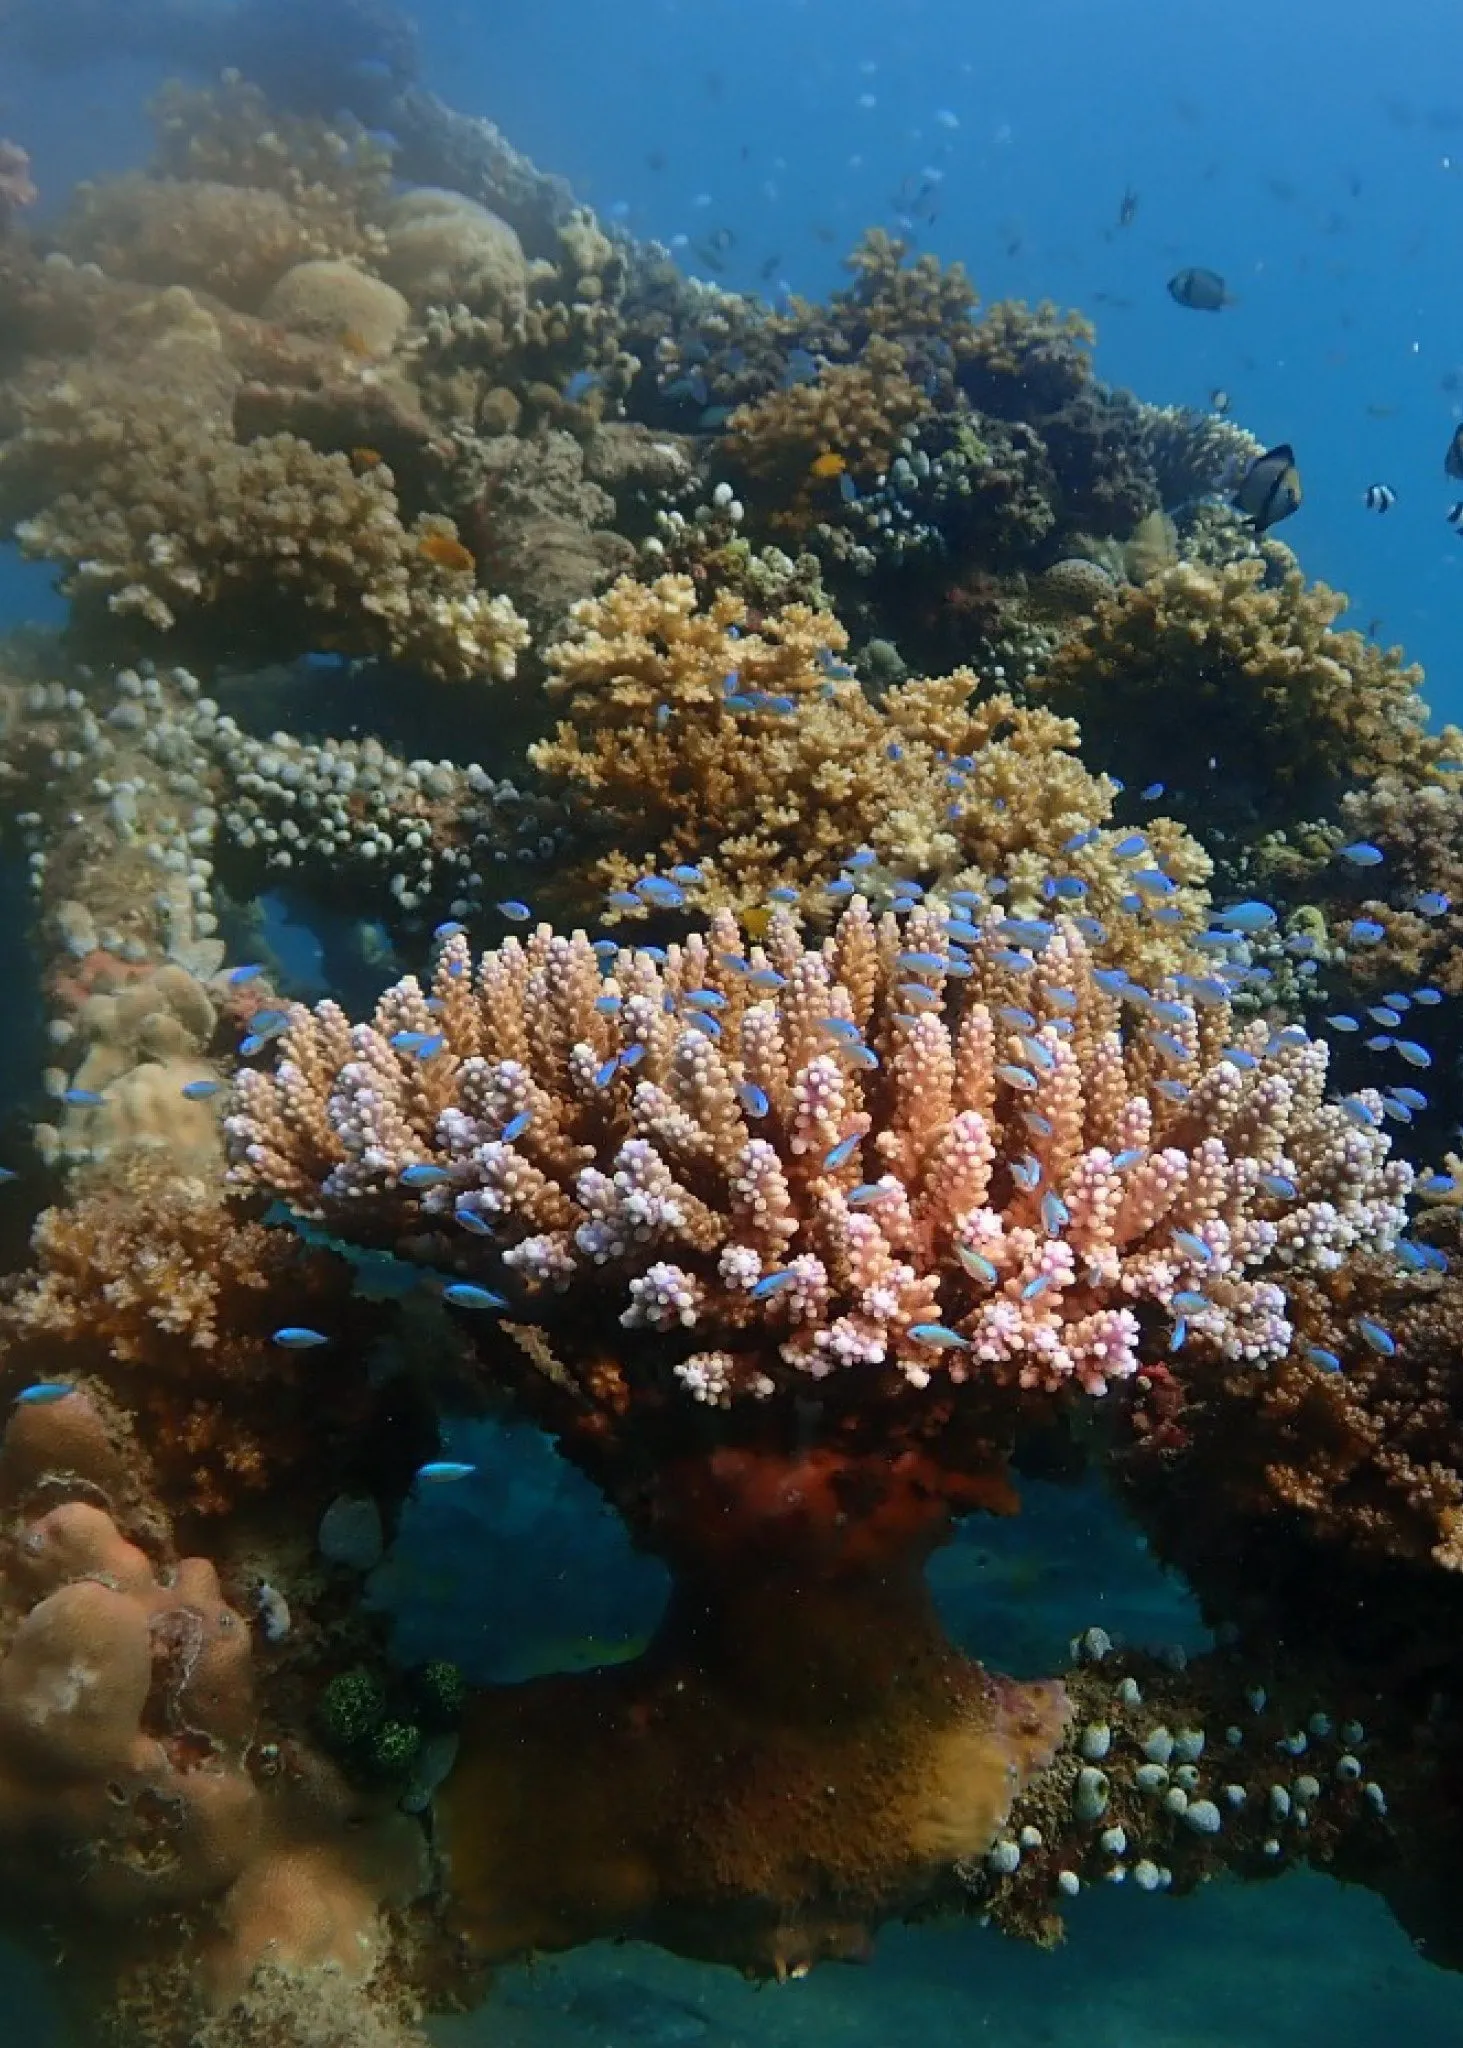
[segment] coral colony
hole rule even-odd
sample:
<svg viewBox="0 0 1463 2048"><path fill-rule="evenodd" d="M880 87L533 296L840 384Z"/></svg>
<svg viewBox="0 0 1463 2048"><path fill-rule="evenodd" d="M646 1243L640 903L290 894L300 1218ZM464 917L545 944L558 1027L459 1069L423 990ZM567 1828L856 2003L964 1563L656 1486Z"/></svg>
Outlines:
<svg viewBox="0 0 1463 2048"><path fill-rule="evenodd" d="M0 1905L108 2040L153 2048L346 2039L407 2048L497 1960L627 1934L770 1977L861 1954L891 1917L962 1912L1049 1945L1072 1897L1106 1881L1154 1894L1311 1863L1378 1890L1440 1961L1463 1961L1451 1899L1463 1769L1463 1170L1442 1152L1457 1116L1463 736L1429 731L1415 668L1336 623L1340 601L1222 495L1261 447L1229 419L1154 408L1093 376L1086 323L1048 306L980 305L964 273L869 233L828 304L763 302L680 274L666 251L609 230L500 137L417 89L395 44L382 138L239 75L161 95L153 163L77 192L38 233L25 151L0 144L0 520L70 598L65 629L0 647L4 819L28 867L48 1030L24 1147L5 1168L11 1274L0 1300ZM441 1422L507 1407L540 1426L671 1577L664 1617L632 1662L478 1689L448 1663L398 1669L360 1592L410 1496L472 1478ZM1032 1466L1096 1474L1201 1600L1217 1646L1181 1665L1084 1630L1067 1669L1017 1683L958 1651L937 1620L922 1565L960 1516L1013 1512ZM330 998L295 1002L261 895L318 929Z"/></svg>

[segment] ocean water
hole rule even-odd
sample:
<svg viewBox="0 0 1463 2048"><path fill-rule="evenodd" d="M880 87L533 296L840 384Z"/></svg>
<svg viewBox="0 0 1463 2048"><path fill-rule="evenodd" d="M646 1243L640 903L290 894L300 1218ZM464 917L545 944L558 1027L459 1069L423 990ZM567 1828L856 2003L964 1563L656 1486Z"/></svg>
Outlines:
<svg viewBox="0 0 1463 2048"><path fill-rule="evenodd" d="M1463 716L1457 621L1463 593L1463 488L1443 460L1463 413L1463 14L1443 0L1400 0L1381 18L1360 0L1184 9L1150 0L1034 0L1009 10L944 0L554 0L511 9L423 1L412 10L422 84L463 115L485 118L626 237L662 244L682 270L734 291L823 300L843 282L842 256L870 225L968 269L983 301L1051 299L1094 320L1098 376L1155 404L1224 411L1267 446L1293 445L1305 499L1281 533L1307 571L1349 593L1347 622L1423 664L1433 724ZM502 1963L474 2008L421 2017L441 2048L880 2048L922 2037L938 2048L1013 2041L1051 2048L1377 2048L1406 2032L1430 2048L1463 2041L1463 1980L1428 1957L1373 1891L1302 1868L1261 1883L1219 1874L1186 1897L1143 1897L1135 1884L1088 1884L1050 1953L961 1916L883 1925L864 1963L827 1962L796 1983L747 1982L732 1968L640 1941L594 1939ZM614 1662L646 1644L666 1601L666 1570L630 1545L619 1517L531 1424L489 1413L449 1378L435 1456L472 1468L460 1486L414 1488L383 1556L319 1626L376 1630L399 1671L447 1658L481 1689ZM343 0L62 0L0 0L0 134L23 146L39 196L24 225L43 244L83 181L116 179L148 158L147 99L167 77L206 78L242 46L277 65L280 99L317 64L369 124L390 131L393 9ZM1178 1662L1216 1645L1197 1597L1094 1480L1023 1479L1020 1517L964 1519L928 1567L941 1621L956 1645L1018 1679L1066 1668L1074 1639L1091 1626ZM354 1016L428 948L430 925L350 893L285 881L225 910L229 959L264 951L282 996L340 999ZM10 829L0 872L0 917L21 968L0 1025L8 1159L40 1118L56 940L30 929L25 862L37 843ZM0 1960L0 2040L81 2048L103 2041L62 2010L50 1940L22 1915ZM394 745L515 772L517 739L436 704L397 700ZM8 539L0 547L0 628L64 632L74 616L53 575ZM1459 1140L1458 1045L1443 1026L1423 1165ZM1219 271L1233 300L1214 314L1177 305L1166 281L1188 264ZM200 2037L211 2048L338 2048L345 2036L300 2028ZM30 1211L68 1196L61 1166L23 1176ZM259 732L300 701L259 682ZM185 2038L166 2016L122 2038L173 2048ZM339 714L352 739L378 729L365 695ZM21 1840L1 1848L13 1897L25 1891ZM335 68L344 22L361 35L359 58ZM2 1253L15 1273L26 1255L12 1227ZM303 642L280 655L282 669L321 652ZM1396 495L1385 514L1365 502L1378 484ZM0 399L0 451L15 428Z"/></svg>

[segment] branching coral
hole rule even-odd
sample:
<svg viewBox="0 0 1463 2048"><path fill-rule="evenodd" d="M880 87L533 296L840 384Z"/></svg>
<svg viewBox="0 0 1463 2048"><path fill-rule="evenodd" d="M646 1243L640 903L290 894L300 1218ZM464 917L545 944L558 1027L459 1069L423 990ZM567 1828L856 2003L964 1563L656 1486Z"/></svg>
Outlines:
<svg viewBox="0 0 1463 2048"><path fill-rule="evenodd" d="M1424 731L1426 710L1417 693L1422 674L1354 632L1332 630L1345 600L1292 570L1275 589L1263 586L1264 563L1253 559L1208 572L1182 562L1136 589L1121 589L1084 631L1062 647L1035 683L1044 702L1078 718L1092 753L1136 784L1163 777L1180 815L1193 822L1238 824L1249 832L1323 813L1349 788L1388 769L1421 767L1441 749Z"/></svg>
<svg viewBox="0 0 1463 2048"><path fill-rule="evenodd" d="M509 679L528 632L506 597L489 597L476 586L474 560L450 520L429 513L403 523L390 470L380 463L363 467L283 433L246 444L200 440L195 420L164 425L144 462L131 442L124 447L74 396L54 394L46 418L29 430L68 443L68 460L91 468L86 488L63 493L16 529L26 553L65 565L62 587L76 600L81 622L101 610L110 620L131 622L143 645L166 635L195 655L252 652L258 659L302 645L390 659L442 680Z"/></svg>
<svg viewBox="0 0 1463 2048"><path fill-rule="evenodd" d="M274 1508L291 1495L309 1527L344 1481L343 1460L360 1454L375 1401L349 1343L338 1344L327 1358L283 1350L270 1339L286 1315L364 1334L380 1313L350 1306L350 1272L341 1262L286 1235L236 1218L218 1201L216 1183L184 1178L169 1164L142 1156L92 1175L72 1204L44 1212L34 1237L35 1267L0 1306L0 1368L13 1388L35 1378L93 1379L126 1408L129 1455L175 1516L215 1518L271 1495Z"/></svg>
<svg viewBox="0 0 1463 2048"><path fill-rule="evenodd" d="M1116 792L1076 760L1076 727L998 695L982 700L968 670L887 691L876 707L838 661L846 636L832 615L795 604L756 613L724 588L702 606L691 578L664 576L649 586L622 579L603 598L575 607L569 638L546 651L551 695L568 699L569 720L530 753L539 770L573 795L617 847L594 870L606 887L623 887L651 865L702 864L702 899L751 910L778 888L797 888L816 909L835 868L862 843L890 874L955 889L1004 883L1018 908L1041 908L1056 873L1111 927L1104 947L1139 975L1178 964L1185 938L1202 922L1206 856L1178 827L1155 820L1150 839L1168 880L1152 881L1152 909L1131 910L1132 868L1114 852L1123 835L1103 831Z"/></svg>
<svg viewBox="0 0 1463 2048"><path fill-rule="evenodd" d="M483 1700L452 1804L454 1880L470 1929L489 1950L631 1930L778 1971L853 1946L862 1925L921 1894L951 1862L984 1852L1008 1802L989 1793L997 1756L1012 1791L1050 1749L1061 1715L1055 1699L998 1692L940 1645L909 1566L954 1509L999 1502L999 1459L1023 1406L1125 1382L1168 1343L1171 1316L1201 1357L1259 1364L1286 1356L1292 1337L1285 1282L1396 1236L1411 1175L1386 1161L1387 1138L1324 1102L1325 1048L1163 997L1165 1027L1127 1030L1074 928L998 920L966 947L929 911L876 922L857 899L821 948L806 950L784 918L751 950L729 916L657 961L626 949L604 970L586 939L539 931L472 964L463 936L445 940L429 999L413 980L387 992L371 1025L353 1028L335 1005L293 1010L278 1073L242 1076L229 1128L237 1180L363 1241L399 1241L466 1276L452 1294L471 1321L500 1308L508 1322L478 1339L485 1375L513 1386L679 1575L658 1642L638 1665ZM757 1728L758 1771L744 1801L699 1778L709 1729L741 1756ZM658 1726L655 1755L622 1761L617 1729ZM896 1648L903 1675L895 1702L871 1643ZM813 1778L840 1785L837 1812L813 1798ZM802 1396L813 1386L820 1402L811 1439Z"/></svg>

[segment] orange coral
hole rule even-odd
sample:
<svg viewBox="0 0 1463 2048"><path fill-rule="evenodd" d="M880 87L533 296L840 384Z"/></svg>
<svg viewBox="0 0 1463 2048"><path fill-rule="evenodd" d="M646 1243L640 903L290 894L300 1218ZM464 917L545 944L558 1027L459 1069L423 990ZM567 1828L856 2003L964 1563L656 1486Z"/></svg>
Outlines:
<svg viewBox="0 0 1463 2048"><path fill-rule="evenodd" d="M0 1371L12 1391L34 1379L95 1379L128 1411L136 1452L171 1512L217 1518L267 1496L293 1496L298 1510L317 1512L340 1483L340 1458L358 1439L373 1409L357 1347L380 1315L350 1300L350 1271L341 1262L281 1232L240 1220L206 1185L180 1177L168 1162L144 1156L93 1182L72 1205L44 1212L34 1235L35 1269L16 1283L0 1311ZM328 1353L291 1353L270 1342L279 1324L312 1320L336 1334ZM406 1448L399 1461L403 1484L410 1469Z"/></svg>

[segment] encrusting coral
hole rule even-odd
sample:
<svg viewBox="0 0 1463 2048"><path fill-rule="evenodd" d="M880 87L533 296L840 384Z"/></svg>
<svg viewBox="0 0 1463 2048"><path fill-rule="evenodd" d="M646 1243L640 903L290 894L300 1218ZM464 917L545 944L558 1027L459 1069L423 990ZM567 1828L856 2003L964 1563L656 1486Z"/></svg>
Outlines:
<svg viewBox="0 0 1463 2048"><path fill-rule="evenodd" d="M325 1760L292 1739L285 1765L248 1617L226 1597L211 1561L176 1549L169 1518L149 1489L128 1432L108 1398L90 1385L61 1384L13 1409L0 1446L0 1824L5 1890L21 1900L27 1930L43 1922L67 1944L70 1995L108 2007L114 1999L134 2026L149 2002L170 2004L167 2032L235 2003L261 1966L339 1976L348 1990L366 1983L391 1955L387 1911L420 1896L428 1875L420 1832L408 1818L353 1791Z"/></svg>
<svg viewBox="0 0 1463 2048"><path fill-rule="evenodd" d="M875 706L840 659L848 638L833 615L796 603L758 610L724 587L702 602L693 578L664 575L648 585L621 578L604 596L573 607L568 638L544 650L550 697L566 701L570 718L529 753L539 772L574 801L587 837L613 843L592 872L603 887L622 891L649 867L698 864L697 901L749 911L766 906L773 890L795 889L811 912L830 905L828 874L863 846L887 873L944 892L1002 887L1012 908L1041 911L1054 875L1108 930L1101 949L1140 977L1179 965L1186 938L1202 926L1209 862L1199 846L1169 820L1152 820L1140 863L1116 855L1124 835L1106 830L1116 786L1089 774L1076 757L1077 729L1045 712L1020 709L1005 694L983 696L969 670L889 689ZM1125 906L1141 864L1157 919Z"/></svg>
<svg viewBox="0 0 1463 2048"><path fill-rule="evenodd" d="M827 942L808 950L782 915L752 947L729 915L657 960L626 948L602 964L586 939L539 930L473 962L461 935L445 939L428 996L413 980L387 991L371 1024L353 1028L335 1004L293 1009L277 1072L242 1075L228 1124L235 1178L356 1242L397 1244L462 1276L445 1294L475 1330L484 1375L511 1388L671 1565L677 1589L656 1643L636 1665L484 1695L469 1712L462 1764L447 1793L454 1893L467 1929L490 1952L631 1931L778 1973L861 1945L868 1925L915 1902L953 1861L984 1854L1017 1788L1053 1749L1064 1721L1059 1694L997 1685L955 1656L936 1632L916 1564L955 1511L1007 1503L1002 1466L1023 1409L1124 1384L1182 1328L1196 1354L1261 1364L1289 1351L1288 1279L1396 1237L1410 1180L1380 1132L1324 1102L1325 1047L1160 996L1165 1026L1127 1029L1074 927L999 918L961 944L929 910L879 921L855 898ZM758 1768L740 1799L701 1768L710 1730ZM625 1756L621 1731L648 1720L658 1741ZM606 1343L616 1317L634 1348Z"/></svg>

